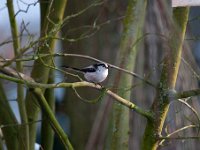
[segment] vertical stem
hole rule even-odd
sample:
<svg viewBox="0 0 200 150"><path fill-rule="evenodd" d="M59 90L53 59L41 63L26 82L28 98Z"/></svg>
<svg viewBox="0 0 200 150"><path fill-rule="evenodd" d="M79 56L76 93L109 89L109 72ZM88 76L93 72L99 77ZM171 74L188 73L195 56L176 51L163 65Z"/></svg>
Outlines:
<svg viewBox="0 0 200 150"><path fill-rule="evenodd" d="M43 93L41 89L37 88L35 88L33 92L37 99L46 116L49 120L51 124L52 127L57 134L61 140L63 144L66 149L73 150L73 148L68 138L68 137L63 130L56 119L54 114L48 104L47 101L43 95Z"/></svg>
<svg viewBox="0 0 200 150"><path fill-rule="evenodd" d="M39 36L43 37L46 36L46 37L50 36L54 37L57 36L57 35L60 30L60 25L62 22L63 16L67 2L67 0L49 0L48 3L48 7L45 5L44 11L42 11L42 16L45 18L41 18L42 22L41 35ZM52 60L51 56L49 57L39 59L34 62L33 69L31 73L31 77L36 81L42 83L46 83L48 82L49 74L50 69L43 64L44 63L47 65L52 65ZM35 121L38 119L38 115L40 111L39 106L38 108L37 100L30 90L28 90L26 97L26 105L28 116L28 120L31 121ZM41 54L50 54L54 53L54 51L56 39L49 39L40 44L40 48L39 46L38 53ZM29 125L29 137L30 149L34 149L34 145L36 137L36 124L33 124ZM44 2L45 4L46 2L45 0L41 0L40 3ZM45 10L46 10L45 15L43 15Z"/></svg>
<svg viewBox="0 0 200 150"><path fill-rule="evenodd" d="M173 26L172 30L171 31L171 36L169 42L170 48L171 48L168 52L164 60L161 76L160 82L157 89L157 95L152 105L152 111L153 111L155 115L155 119L152 121L148 120L143 139L142 146L142 150L156 150L158 147L159 139L159 135L160 137L163 127L163 125L167 115L169 106L169 101L167 93L170 89L174 89L175 87L178 72L181 58L182 48L183 42L184 40L187 23L188 19L189 9L190 8L184 7L180 8L177 8L173 9L173 18L176 26Z"/></svg>
<svg viewBox="0 0 200 150"><path fill-rule="evenodd" d="M3 134L3 138L5 139L6 146L8 150L18 150L19 148L19 142L21 142L18 135L19 130L18 132L17 124L18 124L16 119L11 109L6 96L1 81L0 84L0 125L4 126L8 125L12 125L14 126L9 126L2 128L1 129Z"/></svg>
<svg viewBox="0 0 200 150"><path fill-rule="evenodd" d="M20 50L20 43L18 35L18 29L15 17L14 9L13 5L13 1L11 0L7 0L7 4L8 8L10 22L11 28L12 37L13 41L13 46L15 55L19 55L20 53L19 48ZM22 124L27 124L27 116L24 99L24 90L23 85L19 84L17 86L17 97L19 109L21 121ZM29 138L28 140L29 134L28 129L28 125L24 125L20 127L21 129L20 133L23 140L23 143L19 143L22 150L23 149L29 150ZM21 62L16 62L16 70L20 72L22 72L23 71L22 64Z"/></svg>
<svg viewBox="0 0 200 150"><path fill-rule="evenodd" d="M135 67L136 56L138 51L138 44L136 47L134 44L140 36L143 29L144 20L145 16L145 10L147 1L145 0L129 0L125 19L124 20L124 29L120 45L120 50L119 54L120 58L118 59L120 63L119 66L128 70L132 71ZM112 142L111 149L119 150L128 149L129 137L129 110L127 109L123 106L115 103L114 105L113 118L114 121L113 126ZM119 86L124 88L129 87L133 84L131 76L124 75L120 73L117 77L117 80L119 80ZM131 91L125 91L127 92L121 91L123 92L118 92L119 95L126 99L130 99L131 93Z"/></svg>
<svg viewBox="0 0 200 150"><path fill-rule="evenodd" d="M46 115L43 112L42 115L42 120L41 137L41 145L43 148L43 149L47 150L51 150L53 149L54 137L54 133L52 129L48 119ZM52 112L54 112L55 108L55 100L54 89L47 89L45 92L45 97L50 108L51 108ZM50 75L48 83L53 83L54 81L54 70L52 70L50 71L51 77Z"/></svg>

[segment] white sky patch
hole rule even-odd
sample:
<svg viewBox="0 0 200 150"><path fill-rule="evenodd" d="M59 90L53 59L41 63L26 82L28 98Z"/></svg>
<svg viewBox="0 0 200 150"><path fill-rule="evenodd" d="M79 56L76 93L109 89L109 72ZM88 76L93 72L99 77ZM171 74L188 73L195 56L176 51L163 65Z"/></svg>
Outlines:
<svg viewBox="0 0 200 150"><path fill-rule="evenodd" d="M25 24L30 23L27 27L27 29L30 33L34 35L34 38L38 38L40 33L40 13L39 2L35 5L30 5L28 9L28 4L34 3L38 1L35 0L13 0L14 7L15 13L21 10L16 17L17 22L18 26L18 30L20 33L20 27L23 20ZM8 40L12 40L11 37L11 32L9 19L7 5L6 6L7 0L1 0L0 5L0 16L1 20L0 23L0 32L1 34L0 39L0 43L1 43ZM18 121L20 122L20 120L17 101L12 101L16 99L17 95L16 90L16 86L7 81L6 82L4 88L5 88L6 94L9 100L13 100L9 102ZM4 45L0 46L0 56L2 56L6 58L12 58L13 54L12 43L11 43ZM23 36L22 41L22 45L26 43L26 36ZM27 9L27 12L23 12L26 11Z"/></svg>
<svg viewBox="0 0 200 150"><path fill-rule="evenodd" d="M30 33L34 35L34 40L38 38L40 34L40 8L38 0L13 0L14 8L16 14L18 12L16 18L18 26L18 30L20 33L20 27L23 21L27 25L27 29ZM0 39L0 43L4 42L6 40L11 40L11 32L9 19L7 7L6 2L7 4L7 0L1 0L0 5L0 15L1 19L0 24L0 32L1 34ZM6 58L12 58L13 54L12 43L1 46L0 47L0 56L2 56ZM5 88L8 89L13 89L10 91L13 91L6 95L8 95L13 99L17 97L15 89L16 88L12 86L11 87L9 83ZM64 89L55 89L55 93L56 97L59 101L62 99L64 93ZM27 36L23 36L21 44L21 46L27 45ZM56 82L60 82L64 79L63 78L58 72L58 77L54 79ZM61 49L61 43L57 42L56 47L56 49ZM60 62L58 58L56 62L59 64ZM16 114L18 114L18 110L16 110ZM14 103L16 102L12 102L10 103ZM17 11L21 10L20 12Z"/></svg>
<svg viewBox="0 0 200 150"><path fill-rule="evenodd" d="M190 6L200 6L200 0L172 0L172 7L177 7Z"/></svg>
<svg viewBox="0 0 200 150"><path fill-rule="evenodd" d="M40 12L39 3L38 3L35 5L31 5L28 7L28 4L34 3L38 1L35 0L13 0L14 8L16 14L19 10L21 10L16 17L19 33L20 31L20 27L23 21L24 21L25 24L29 24L26 27L29 32L37 37L39 36L40 28ZM1 19L0 24L0 31L1 35L0 39L0 43L6 40L12 39L11 38L11 34L9 18L8 14L7 5L6 6L7 1L5 0L1 0L0 7L0 15ZM0 55L7 53L6 56L10 57L9 56L9 54L5 51L7 51L12 48L10 48L9 44L7 44L0 47ZM27 10L27 12L23 12L26 11ZM12 44L12 43L10 44L11 46ZM28 10L26 9L28 8Z"/></svg>

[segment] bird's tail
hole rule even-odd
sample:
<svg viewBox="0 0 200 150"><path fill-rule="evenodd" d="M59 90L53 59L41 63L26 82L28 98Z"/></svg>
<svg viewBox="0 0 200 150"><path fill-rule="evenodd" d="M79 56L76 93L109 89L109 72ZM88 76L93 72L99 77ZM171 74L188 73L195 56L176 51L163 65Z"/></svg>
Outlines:
<svg viewBox="0 0 200 150"><path fill-rule="evenodd" d="M68 70L72 70L78 72L83 73L85 72L80 69L72 67L66 66L62 66L60 67L64 68Z"/></svg>

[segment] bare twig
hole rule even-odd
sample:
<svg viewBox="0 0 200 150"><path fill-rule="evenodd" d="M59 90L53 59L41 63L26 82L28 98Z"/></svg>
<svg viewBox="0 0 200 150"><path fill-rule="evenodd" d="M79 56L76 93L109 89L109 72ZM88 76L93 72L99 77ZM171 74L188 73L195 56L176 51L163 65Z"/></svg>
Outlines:
<svg viewBox="0 0 200 150"><path fill-rule="evenodd" d="M4 124L0 125L0 127L1 129L13 126L26 126L32 124L39 123L43 121L41 120L38 120L34 121L25 123L17 124L19 123L13 124L5 124L3 125Z"/></svg>
<svg viewBox="0 0 200 150"><path fill-rule="evenodd" d="M199 123L200 125L200 118L196 110L189 104L185 101L181 99L178 99L178 101L182 103L190 109L194 114L196 116Z"/></svg>
<svg viewBox="0 0 200 150"><path fill-rule="evenodd" d="M42 56L42 54L39 56L31 56L27 58L17 59L15 60L18 61L25 61L36 60L40 58L51 56L56 57L63 57L61 56L68 57L76 57L92 60L96 62L106 63L110 66L109 67L122 71L135 77L141 80L145 83L153 87L157 87L154 84L147 80L143 77L139 75L138 74L127 70L114 65L110 64L106 62L95 58L87 55L75 54L56 53L54 54L43 54ZM3 60L5 59L0 59L0 62L10 61L14 60L7 59ZM54 69L55 69L55 67L51 68Z"/></svg>
<svg viewBox="0 0 200 150"><path fill-rule="evenodd" d="M24 79L19 78L18 73L16 73L16 71L8 67L3 67L5 68L0 67L0 71L6 73L4 74L0 74L0 78L8 80L12 82L23 84L31 88L72 88L87 87L91 87L95 88L99 90L103 90L105 88L97 84L87 82L86 81L70 83L63 83L45 84L35 82L32 78L24 74L20 73L20 76ZM145 110L142 108L141 108L135 104L121 97L115 93L109 90L106 90L106 93L120 103L131 109L135 111L141 115L149 119L152 119L152 115L150 111ZM0 66L2 65L1 63Z"/></svg>
<svg viewBox="0 0 200 150"><path fill-rule="evenodd" d="M200 138L200 137L197 137L193 138L195 137L170 137L180 132L190 128L199 128L199 126L195 125L187 125L189 126L185 126L179 129L178 129L164 137L160 137L161 141L160 141L159 145L162 145L165 140L180 139L193 139L194 138L195 139L196 138Z"/></svg>
<svg viewBox="0 0 200 150"><path fill-rule="evenodd" d="M192 136L188 137L162 137L159 139L172 140L191 140L189 139L199 140L200 138L200 137L196 136Z"/></svg>
<svg viewBox="0 0 200 150"><path fill-rule="evenodd" d="M72 88L74 91L77 97L81 100L86 103L90 103L93 104L99 102L103 97L106 92L107 89L105 88L103 88L101 93L97 98L90 100L84 98L80 96L78 92L75 87L72 87Z"/></svg>
<svg viewBox="0 0 200 150"><path fill-rule="evenodd" d="M198 74L186 60L182 57L181 59L182 61L188 68L198 80L200 80L200 76Z"/></svg>
<svg viewBox="0 0 200 150"><path fill-rule="evenodd" d="M19 5L17 0L17 2L19 9L15 14L15 18L20 12L27 13L30 7L33 6L37 5L39 2L39 0L35 2L29 4L24 2L25 1L20 0L20 2L26 5L27 5L26 9L24 10L20 8L20 3Z"/></svg>

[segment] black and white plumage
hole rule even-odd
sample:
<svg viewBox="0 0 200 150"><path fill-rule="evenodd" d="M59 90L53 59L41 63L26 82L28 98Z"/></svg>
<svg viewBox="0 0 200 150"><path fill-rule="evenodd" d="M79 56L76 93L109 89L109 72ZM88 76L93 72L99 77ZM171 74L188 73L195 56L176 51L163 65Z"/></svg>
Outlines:
<svg viewBox="0 0 200 150"><path fill-rule="evenodd" d="M94 64L90 66L80 69L72 67L64 66L62 67L69 69L70 69L83 73L86 80L90 82L96 83L100 83L104 81L107 78L108 74L108 65L105 63L96 63L98 64Z"/></svg>

